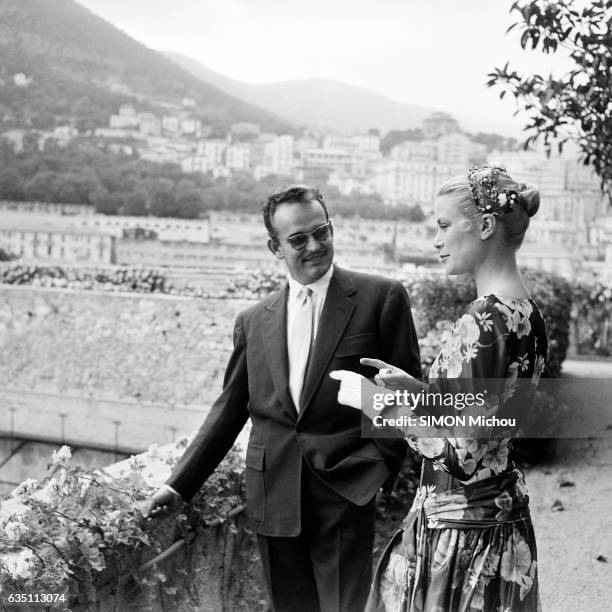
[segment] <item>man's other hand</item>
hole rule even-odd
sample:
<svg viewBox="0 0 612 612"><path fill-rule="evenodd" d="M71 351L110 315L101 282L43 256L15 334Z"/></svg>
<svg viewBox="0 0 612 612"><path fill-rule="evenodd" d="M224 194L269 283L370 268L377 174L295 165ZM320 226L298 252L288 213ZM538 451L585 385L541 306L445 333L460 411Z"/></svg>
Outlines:
<svg viewBox="0 0 612 612"><path fill-rule="evenodd" d="M182 497L178 494L165 487L160 487L150 499L143 504L144 506L142 513L145 518L163 516L171 512L176 511L183 505L184 501Z"/></svg>

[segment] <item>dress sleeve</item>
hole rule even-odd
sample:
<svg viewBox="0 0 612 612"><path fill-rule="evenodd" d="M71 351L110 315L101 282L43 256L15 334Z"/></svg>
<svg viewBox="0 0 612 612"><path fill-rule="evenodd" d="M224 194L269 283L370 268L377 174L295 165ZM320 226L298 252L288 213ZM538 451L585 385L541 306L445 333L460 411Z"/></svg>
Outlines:
<svg viewBox="0 0 612 612"><path fill-rule="evenodd" d="M495 408L503 391L504 381L508 374L507 352L508 326L504 315L488 297L471 303L456 322L446 343L432 366L428 391L442 394L476 392L477 379L495 379L500 381L501 389L494 388L486 400ZM508 438L489 439L445 437L441 438L420 438L406 431L408 442L415 450L434 462L434 467L444 470L459 481L468 481L483 470L487 470L489 476L504 471L507 465Z"/></svg>

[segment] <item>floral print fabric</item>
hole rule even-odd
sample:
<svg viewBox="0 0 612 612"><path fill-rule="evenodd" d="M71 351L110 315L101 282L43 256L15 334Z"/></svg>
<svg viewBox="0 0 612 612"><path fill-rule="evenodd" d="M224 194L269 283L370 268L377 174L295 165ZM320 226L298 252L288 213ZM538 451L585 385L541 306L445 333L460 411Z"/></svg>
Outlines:
<svg viewBox="0 0 612 612"><path fill-rule="evenodd" d="M474 438L417 438L406 431L410 445L424 456L420 486L410 511L381 557L366 609L370 612L490 612L540 611L537 577L537 558L535 540L528 507L528 497L523 475L512 460L512 441L506 437L490 440ZM516 394L517 378L529 378L534 392L544 368L547 348L545 325L536 304L530 299L511 300L490 295L472 302L456 323L430 370L430 386L443 390L452 388L453 379L500 379L500 386L490 397L492 411L503 412L504 407L525 399Z"/></svg>

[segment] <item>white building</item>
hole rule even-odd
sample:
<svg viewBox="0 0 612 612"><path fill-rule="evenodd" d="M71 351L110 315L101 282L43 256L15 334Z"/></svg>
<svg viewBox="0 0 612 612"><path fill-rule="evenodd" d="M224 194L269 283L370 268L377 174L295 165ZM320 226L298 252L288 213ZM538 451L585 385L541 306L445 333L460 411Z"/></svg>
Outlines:
<svg viewBox="0 0 612 612"><path fill-rule="evenodd" d="M251 145L251 161L254 168L253 173L256 179L260 179L266 176L275 174L284 175L292 175L295 167L294 152L294 140L292 135L282 135L278 136L274 135L262 134L258 141Z"/></svg>
<svg viewBox="0 0 612 612"><path fill-rule="evenodd" d="M219 139L206 139L198 142L197 149L197 153L208 158L211 166L222 166L224 159L226 150L228 146L227 141Z"/></svg>
<svg viewBox="0 0 612 612"><path fill-rule="evenodd" d="M467 135L459 132L453 132L441 136L435 141L437 149L436 154L436 159L440 164L460 166L464 168L466 172L473 160L483 162L486 158L486 148L484 145L471 141Z"/></svg>
<svg viewBox="0 0 612 612"><path fill-rule="evenodd" d="M407 161L387 158L382 160L375 165L373 178L376 192L392 204L419 204L426 207L431 207L438 189L444 181L455 175L465 171L465 167L460 167L440 164L435 162Z"/></svg>
<svg viewBox="0 0 612 612"><path fill-rule="evenodd" d="M237 138L246 137L250 138L254 138L258 136L260 132L260 126L257 124L246 122L239 122L231 125L230 129L230 133Z"/></svg>
<svg viewBox="0 0 612 612"><path fill-rule="evenodd" d="M534 184L539 188L541 203L537 216L537 220L548 220L565 222L575 229L584 229L590 223L604 215L607 207L600 190L598 180L593 174L591 168L585 168L577 159L553 154L548 159L542 151L517 151L495 154L506 166L510 174L518 181Z"/></svg>
<svg viewBox="0 0 612 612"><path fill-rule="evenodd" d="M232 144L227 147L225 151L225 166L230 169L235 170L248 170L250 163L250 148L248 144L244 143L239 143L235 144Z"/></svg>
<svg viewBox="0 0 612 612"><path fill-rule="evenodd" d="M559 274L568 279L575 279L583 266L582 257L576 250L570 249L558 244L542 243L525 243L518 252L517 259L519 265L533 268Z"/></svg>
<svg viewBox="0 0 612 612"><path fill-rule="evenodd" d="M109 233L95 229L81 228L54 215L19 215L3 214L0 220L0 248L25 260L40 261L73 262L115 263L116 238Z"/></svg>
<svg viewBox="0 0 612 612"><path fill-rule="evenodd" d="M265 153L266 159L264 163L270 167L273 174L290 174L294 166L293 155L293 136L289 135L280 135L271 142L267 144Z"/></svg>
<svg viewBox="0 0 612 612"><path fill-rule="evenodd" d="M87 204L56 203L33 201L21 202L23 201L0 200L0 211L10 213L41 213L65 216L82 215L80 216L94 214L95 210L94 206Z"/></svg>
<svg viewBox="0 0 612 612"><path fill-rule="evenodd" d="M86 229L101 231L122 239L126 230L141 229L154 232L159 240L166 241L180 241L200 243L208 243L210 239L210 219L186 219L145 216L125 216L101 215L97 214L86 217L81 217L74 220L74 227L81 230Z"/></svg>
<svg viewBox="0 0 612 612"><path fill-rule="evenodd" d="M159 117L152 113L148 112L144 112L138 114L139 122L139 128L142 133L148 135L152 135L157 136L161 135L161 121Z"/></svg>
<svg viewBox="0 0 612 612"><path fill-rule="evenodd" d="M344 170L346 171L350 169L352 156L350 152L345 149L312 148L306 151L305 162L305 166L311 168L321 168L333 170Z"/></svg>
<svg viewBox="0 0 612 612"><path fill-rule="evenodd" d="M365 176L359 175L344 171L333 171L328 180L329 185L337 187L342 194L349 195L353 193L366 194L372 194L376 192L376 185L371 175Z"/></svg>
<svg viewBox="0 0 612 612"><path fill-rule="evenodd" d="M424 120L422 124L422 128L425 136L428 139L434 139L445 134L447 134L459 131L459 126L457 120L449 114L444 112L435 112Z"/></svg>
<svg viewBox="0 0 612 612"><path fill-rule="evenodd" d="M180 133L180 118L175 115L166 115L162 117L162 130L168 134L178 136Z"/></svg>
<svg viewBox="0 0 612 612"><path fill-rule="evenodd" d="M181 134L196 137L200 137L202 133L202 122L199 118L193 117L187 117L180 120L180 128Z"/></svg>
<svg viewBox="0 0 612 612"><path fill-rule="evenodd" d="M66 125L62 126L58 126L53 129L49 136L57 141L60 146L65 146L74 138L78 135L78 130L74 127L70 125Z"/></svg>
<svg viewBox="0 0 612 612"><path fill-rule="evenodd" d="M380 151L380 137L372 134L359 134L350 136L328 136L323 139L323 148L328 149L343 149L351 151L354 150L372 152L376 152Z"/></svg>
<svg viewBox="0 0 612 612"><path fill-rule="evenodd" d="M129 104L125 104L120 106L118 114L114 115L111 115L109 122L109 127L121 129L138 129L139 125L139 118L133 105Z"/></svg>
<svg viewBox="0 0 612 612"><path fill-rule="evenodd" d="M407 140L391 148L389 154L390 158L398 160L418 162L435 162L437 156L438 148L435 140L425 140L419 141Z"/></svg>
<svg viewBox="0 0 612 612"><path fill-rule="evenodd" d="M205 173L212 169L213 165L211 161L207 156L195 154L186 157L181 160L181 168L184 173L189 173L200 172Z"/></svg>

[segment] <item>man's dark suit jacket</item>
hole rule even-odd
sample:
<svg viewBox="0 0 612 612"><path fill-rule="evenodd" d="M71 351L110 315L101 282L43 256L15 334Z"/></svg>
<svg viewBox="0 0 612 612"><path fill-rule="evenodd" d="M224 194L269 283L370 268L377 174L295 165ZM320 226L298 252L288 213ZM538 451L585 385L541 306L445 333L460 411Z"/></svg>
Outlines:
<svg viewBox="0 0 612 612"><path fill-rule="evenodd" d="M246 456L247 509L254 531L262 535L280 537L295 536L300 533L300 481L303 462L325 483L343 497L357 505L366 504L385 481L399 470L407 447L401 438L361 438L361 411L337 403L338 382L329 378L329 371L344 369L372 376L377 372L358 363L361 357L376 357L401 368L416 377L421 376L418 345L407 293L399 282L376 276L351 272L335 267L329 286L303 388L303 406L298 416L289 391L286 322L287 286L239 314L234 328L234 349L226 370L222 392L167 483L188 500L193 496L227 453L250 416L252 425Z"/></svg>

